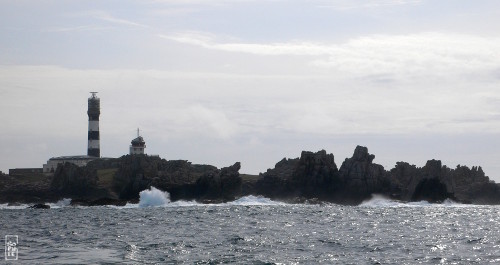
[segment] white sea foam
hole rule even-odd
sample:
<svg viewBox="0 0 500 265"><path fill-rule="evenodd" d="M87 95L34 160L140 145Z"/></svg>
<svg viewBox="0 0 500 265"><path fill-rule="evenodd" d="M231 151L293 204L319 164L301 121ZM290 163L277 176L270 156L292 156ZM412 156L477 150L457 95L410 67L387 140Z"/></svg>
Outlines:
<svg viewBox="0 0 500 265"><path fill-rule="evenodd" d="M139 194L140 198L139 204L139 208L150 207L154 207L165 206L170 203L170 196L168 192L164 192L154 187L149 188L151 189L141 191Z"/></svg>
<svg viewBox="0 0 500 265"><path fill-rule="evenodd" d="M46 203L52 208L63 208L71 205L71 199L69 198L65 198L55 203Z"/></svg>
<svg viewBox="0 0 500 265"><path fill-rule="evenodd" d="M238 205L242 206L265 205L284 205L284 203L273 201L271 199L259 196L254 196L252 195L240 198L234 201L226 203L214 204L202 204L195 201L180 201L170 202L170 193L162 191L154 187L150 189L145 190L139 193L140 199L139 204L128 204L122 207L115 207L118 208L134 208L157 207L182 207L205 206L233 206Z"/></svg>
<svg viewBox="0 0 500 265"><path fill-rule="evenodd" d="M284 205L285 203L273 201L271 199L259 196L258 196L248 195L250 196L243 197L239 199L232 202L228 202L228 203L223 205L239 205L243 206L264 205Z"/></svg>
<svg viewBox="0 0 500 265"><path fill-rule="evenodd" d="M25 209L31 205L23 204L18 204L12 205L12 204L10 205L6 203L4 204L0 204L0 209Z"/></svg>
<svg viewBox="0 0 500 265"><path fill-rule="evenodd" d="M369 199L362 202L359 206L368 207L397 207L402 205L404 204L400 202L395 200L392 200L386 197L381 195L376 194L371 196L373 197Z"/></svg>
<svg viewBox="0 0 500 265"><path fill-rule="evenodd" d="M67 198L66 198L54 203L42 203L49 206L53 209L63 208L71 205L71 199ZM35 204L36 203L31 203L33 204L0 204L0 209L26 209Z"/></svg>
<svg viewBox="0 0 500 265"><path fill-rule="evenodd" d="M364 207L437 207L463 207L467 205L456 202L450 199L446 199L443 203L430 203L426 201L412 202L404 202L390 199L382 195L374 194L371 198L367 200L362 202L359 206Z"/></svg>

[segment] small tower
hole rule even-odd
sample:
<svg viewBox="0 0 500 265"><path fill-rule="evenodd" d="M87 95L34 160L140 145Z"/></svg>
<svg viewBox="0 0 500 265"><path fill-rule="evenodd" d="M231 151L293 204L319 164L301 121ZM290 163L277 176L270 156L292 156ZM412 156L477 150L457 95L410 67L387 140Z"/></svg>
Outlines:
<svg viewBox="0 0 500 265"><path fill-rule="evenodd" d="M140 133L138 128L137 131L137 138L136 138L131 141L130 152L131 155L142 154L144 154L144 150L146 147L145 142L142 136L140 136Z"/></svg>
<svg viewBox="0 0 500 265"><path fill-rule="evenodd" d="M99 130L100 103L100 99L95 95L99 92L89 92L93 95L88 99L88 115L89 119L88 134L88 150L87 155L94 157L100 157L100 145L99 141L100 137Z"/></svg>

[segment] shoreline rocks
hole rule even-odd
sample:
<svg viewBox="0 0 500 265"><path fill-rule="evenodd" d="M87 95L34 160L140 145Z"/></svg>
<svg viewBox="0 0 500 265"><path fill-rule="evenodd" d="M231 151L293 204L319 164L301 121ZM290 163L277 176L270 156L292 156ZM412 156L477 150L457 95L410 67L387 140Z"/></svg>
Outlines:
<svg viewBox="0 0 500 265"><path fill-rule="evenodd" d="M231 201L243 196L252 195L260 195L278 200L305 203L320 203L327 202L350 205L356 205L376 194L401 201L418 201L441 202L448 199L463 203L486 204L500 204L500 184L495 183L486 176L481 167L469 167L458 165L454 170L443 165L440 160L429 160L423 168L404 162L397 162L393 169L386 170L381 165L374 163L375 155L369 153L367 147L357 146L351 158L346 158L338 169L333 156L324 150L316 152L303 151L299 158L284 158L273 167L258 176L240 175L241 164L237 162L231 166L219 169L209 165L196 165L184 160L165 160L156 156L138 155L128 155L113 159L96 159L83 168L69 163L59 165L53 177L28 177L3 175L0 179L0 203L38 203L32 206L42 207L39 202L53 202L65 198L72 198L72 205L89 206L111 205L122 206L129 202L138 202L140 192L153 186L170 193L171 200L194 200L204 203L215 203Z"/></svg>

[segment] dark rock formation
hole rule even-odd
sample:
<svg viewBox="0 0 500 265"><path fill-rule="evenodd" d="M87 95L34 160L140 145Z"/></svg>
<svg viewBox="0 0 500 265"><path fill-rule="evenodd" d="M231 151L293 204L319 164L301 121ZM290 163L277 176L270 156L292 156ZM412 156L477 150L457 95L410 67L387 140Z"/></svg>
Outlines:
<svg viewBox="0 0 500 265"><path fill-rule="evenodd" d="M303 151L299 161L292 175L291 181L293 186L299 188L301 195L307 198L320 198L327 199L338 189L340 184L337 167L334 161L334 154L327 154L325 150L322 150L316 153Z"/></svg>
<svg viewBox="0 0 500 265"><path fill-rule="evenodd" d="M353 199L361 201L367 198L369 198L372 193L381 193L388 190L389 183L386 178L386 172L382 165L374 164L373 162L375 155L368 153L367 147L357 146L352 157L344 160L339 171L341 180L343 184L343 188L342 193L344 193L343 197L348 196Z"/></svg>
<svg viewBox="0 0 500 265"><path fill-rule="evenodd" d="M455 170L442 165L440 160L429 160L424 167L420 168L404 162L398 162L395 168L390 171L389 176L389 180L391 187L392 196L405 201L414 201L425 200L431 202L439 202L446 199L450 199L465 203L495 204L500 203L500 186L490 181L481 168L482 167L474 167L470 168L458 165Z"/></svg>
<svg viewBox="0 0 500 265"><path fill-rule="evenodd" d="M337 167L335 163L333 154L327 154L325 149L316 153L303 151L300 158L294 159L284 159L276 164L275 169L269 169L266 173L262 174L256 185L256 193L269 197L290 200L296 200L302 198L306 199L315 198L326 200L330 199L336 190L340 188L340 181Z"/></svg>
<svg viewBox="0 0 500 265"><path fill-rule="evenodd" d="M127 204L127 201L115 199L113 198L109 198L105 197L107 198L100 198L95 200L81 199L74 199L71 201L71 205L74 206L103 206L110 205L119 206L123 206Z"/></svg>
<svg viewBox="0 0 500 265"><path fill-rule="evenodd" d="M296 202L306 201L314 198L344 204L357 204L375 194L380 194L404 201L419 201L440 202L450 199L465 203L500 204L500 185L492 182L485 175L480 167L472 167L458 166L454 170L442 165L440 160L429 160L424 167L420 168L405 162L398 162L395 167L388 172L380 165L373 163L375 156L368 153L367 147L357 146L352 157L345 160L338 171L333 160L333 155L327 155L325 151L314 153L304 151L299 159L284 159L277 163L274 169L270 169L261 175L255 186L255 193L277 199L292 200Z"/></svg>
<svg viewBox="0 0 500 265"><path fill-rule="evenodd" d="M412 201L420 201L425 200L431 202L442 202L447 199L453 199L453 194L448 192L445 184L441 182L438 178L423 178L418 184L415 188L411 198Z"/></svg>
<svg viewBox="0 0 500 265"><path fill-rule="evenodd" d="M58 166L54 174L51 185L52 189L58 194L63 196L68 195L79 196L83 196L87 195L97 187L97 176L95 172L91 172L85 167L79 167L71 163L67 162Z"/></svg>
<svg viewBox="0 0 500 265"><path fill-rule="evenodd" d="M346 158L339 170L332 155L323 150L315 153L303 151L300 158L280 160L273 168L258 176L244 175L244 181L240 173L240 163L221 169L208 165L196 165L184 160L166 160L156 156L140 155L128 155L114 159L96 159L83 168L69 163L59 166L53 176L38 175L34 176L0 176L0 203L18 202L23 203L53 202L65 198L72 198L72 205L96 206L101 205L124 205L128 202L138 203L140 192L153 186L161 190L169 192L171 200L196 200L204 202L218 202L234 200L239 197L254 194L282 200L307 203L319 203L325 201L344 204L356 204L376 193L404 201L415 201L426 200L432 202L440 202L449 198L464 203L489 204L500 204L500 185L493 182L486 176L481 167L468 167L459 165L454 169L443 166L439 160L430 160L421 168L405 162L397 162L394 168L387 172L381 165L373 163L375 156L369 153L367 147L357 146L351 158Z"/></svg>
<svg viewBox="0 0 500 265"><path fill-rule="evenodd" d="M0 179L0 203L11 203L15 202L20 203L27 203L48 202L57 201L59 197L56 194L52 193L50 185L53 177L48 177L43 175L15 176L3 175Z"/></svg>
<svg viewBox="0 0 500 265"><path fill-rule="evenodd" d="M214 170L210 172L206 173L199 178L196 183L195 188L198 199L204 200L217 201L215 200L229 201L234 200L241 192L241 187L242 181L239 175L239 171L241 167L240 163L238 162L233 165L229 167L223 168L220 170Z"/></svg>
<svg viewBox="0 0 500 265"><path fill-rule="evenodd" d="M34 209L50 209L50 206L45 204L37 204L33 205L27 208Z"/></svg>
<svg viewBox="0 0 500 265"><path fill-rule="evenodd" d="M293 159L288 159L284 158L277 163L273 169L268 169L267 172L260 174L260 178L257 182L255 186L255 193L261 195L271 198L285 198L292 197L298 194L292 194L299 192L294 190L294 188L290 183L291 178L299 162L299 158Z"/></svg>
<svg viewBox="0 0 500 265"><path fill-rule="evenodd" d="M122 157L117 164L118 169L113 179L113 189L118 193L121 200L137 200L140 192L153 186L170 193L173 201L181 199L195 199L199 197L196 188L196 184L199 178L206 174L209 174L218 170L216 167L205 165L193 165L189 162L184 160L175 160L167 161L158 157L143 155L128 155Z"/></svg>

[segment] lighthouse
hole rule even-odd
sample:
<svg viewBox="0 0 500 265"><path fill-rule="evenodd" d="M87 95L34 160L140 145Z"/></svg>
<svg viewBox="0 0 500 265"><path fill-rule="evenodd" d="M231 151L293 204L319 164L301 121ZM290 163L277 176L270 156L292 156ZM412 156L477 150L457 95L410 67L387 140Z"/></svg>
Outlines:
<svg viewBox="0 0 500 265"><path fill-rule="evenodd" d="M130 154L133 155L144 154L144 150L146 146L145 143L145 142L142 136L140 136L139 129L137 129L137 138L133 139L131 142L130 150Z"/></svg>
<svg viewBox="0 0 500 265"><path fill-rule="evenodd" d="M92 94L88 101L88 115L89 119L88 134L88 150L87 155L94 157L100 157L100 145L99 141L100 137L99 130L100 103L100 99L95 95L99 92L89 92Z"/></svg>

